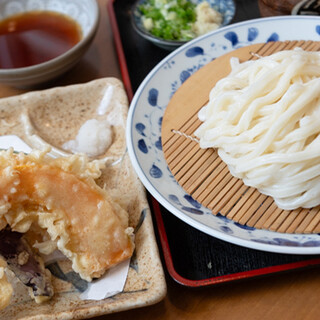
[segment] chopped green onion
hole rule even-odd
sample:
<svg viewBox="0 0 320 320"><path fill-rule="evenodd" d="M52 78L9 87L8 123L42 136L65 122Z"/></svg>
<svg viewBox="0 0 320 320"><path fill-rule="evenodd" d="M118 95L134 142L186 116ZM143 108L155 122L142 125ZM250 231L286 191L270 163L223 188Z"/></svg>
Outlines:
<svg viewBox="0 0 320 320"><path fill-rule="evenodd" d="M155 36L167 40L190 40L196 36L192 30L192 26L196 19L196 10L195 12L196 5L190 1L184 0L149 0L138 7L142 16L142 21L149 32Z"/></svg>

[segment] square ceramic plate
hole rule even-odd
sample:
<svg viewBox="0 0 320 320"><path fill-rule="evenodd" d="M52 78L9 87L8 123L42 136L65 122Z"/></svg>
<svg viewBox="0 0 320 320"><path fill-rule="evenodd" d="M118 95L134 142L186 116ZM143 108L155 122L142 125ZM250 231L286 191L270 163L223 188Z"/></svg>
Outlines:
<svg viewBox="0 0 320 320"><path fill-rule="evenodd" d="M125 138L125 127L128 109L128 102L122 82L114 78L106 78L87 83L33 92L14 97L0 99L0 135L13 134L19 136L32 147L37 148L50 144L55 154L65 154L61 147L64 142L74 138L82 124L88 119L100 117L96 112L102 108L106 111L104 115L113 126L114 136L112 146L101 156L107 159L108 165L103 171L98 183L105 185L109 193L125 195L117 199L129 210L130 225L137 228L135 239L136 249L131 261L127 279L123 292L109 298L99 301L80 299L79 292L73 284L60 278L66 278L70 269L69 261L62 261L55 265L55 275L53 281L55 292L53 299L40 305L31 300L23 286L17 281L13 282L15 292L10 305L0 312L0 319L30 320L35 319L81 319L149 305L159 301L166 295L166 284L155 238L150 211L144 188L135 174L126 151Z"/></svg>

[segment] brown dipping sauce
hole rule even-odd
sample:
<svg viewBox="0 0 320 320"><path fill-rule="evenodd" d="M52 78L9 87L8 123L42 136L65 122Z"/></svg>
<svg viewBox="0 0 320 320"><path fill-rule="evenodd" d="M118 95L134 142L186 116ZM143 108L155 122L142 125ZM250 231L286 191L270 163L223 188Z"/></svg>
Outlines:
<svg viewBox="0 0 320 320"><path fill-rule="evenodd" d="M80 25L75 21L67 16L56 12L48 11L33 11L12 16L0 22L0 68L16 68L25 67L45 62L54 58L62 54L71 48L80 41L82 37L82 33Z"/></svg>

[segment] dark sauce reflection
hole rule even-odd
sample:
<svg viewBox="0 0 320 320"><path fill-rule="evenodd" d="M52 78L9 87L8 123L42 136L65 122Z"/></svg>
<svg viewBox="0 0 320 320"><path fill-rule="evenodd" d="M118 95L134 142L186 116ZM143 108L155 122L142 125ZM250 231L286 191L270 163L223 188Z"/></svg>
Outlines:
<svg viewBox="0 0 320 320"><path fill-rule="evenodd" d="M62 54L67 51L80 41L82 37L82 33L80 25L75 21L67 16L59 13L48 11L33 11L21 14L10 17L0 22L0 68L17 68L30 66L50 60Z"/></svg>

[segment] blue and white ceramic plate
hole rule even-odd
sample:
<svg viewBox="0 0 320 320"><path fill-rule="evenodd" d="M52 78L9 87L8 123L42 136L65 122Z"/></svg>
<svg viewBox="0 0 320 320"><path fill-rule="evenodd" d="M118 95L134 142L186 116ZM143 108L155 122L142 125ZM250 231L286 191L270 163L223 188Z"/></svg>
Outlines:
<svg viewBox="0 0 320 320"><path fill-rule="evenodd" d="M320 254L320 234L286 234L246 227L238 224L222 216L214 216L211 211L193 200L179 185L168 168L161 146L161 124L165 109L172 96L185 80L207 63L224 54L243 46L270 41L299 40L307 40L320 41L320 17L302 16L285 16L257 19L239 23L222 28L187 43L170 54L153 69L139 87L132 101L128 115L127 130L127 142L130 158L139 177L146 188L155 198L162 205L176 216L197 229L215 237L235 244L255 249L273 252L295 254Z"/></svg>

